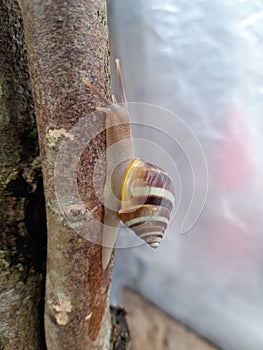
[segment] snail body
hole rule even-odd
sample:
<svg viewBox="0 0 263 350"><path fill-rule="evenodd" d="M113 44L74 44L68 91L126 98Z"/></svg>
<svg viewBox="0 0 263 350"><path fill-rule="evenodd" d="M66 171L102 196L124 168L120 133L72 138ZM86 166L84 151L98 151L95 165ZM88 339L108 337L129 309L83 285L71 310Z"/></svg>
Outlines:
<svg viewBox="0 0 263 350"><path fill-rule="evenodd" d="M116 66L120 96L120 104L118 104L116 98L112 95L112 102L104 97L94 86L84 79L83 81L100 99L105 105L105 107L95 107L106 114L106 182L104 192L104 225L102 237L102 263L103 269L106 269L110 260L113 247L115 243L120 222L120 220L130 229L153 248L158 247L169 222L171 211L173 207L175 195L171 179L165 171L141 159L134 157L133 144L127 100L124 92L120 68L119 60L116 58ZM113 145L120 143L120 147L114 149Z"/></svg>

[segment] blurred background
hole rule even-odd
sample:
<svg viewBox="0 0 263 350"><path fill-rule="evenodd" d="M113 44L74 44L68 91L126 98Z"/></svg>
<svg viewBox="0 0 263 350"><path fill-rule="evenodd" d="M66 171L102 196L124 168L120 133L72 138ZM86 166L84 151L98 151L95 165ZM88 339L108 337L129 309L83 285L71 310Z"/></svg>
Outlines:
<svg viewBox="0 0 263 350"><path fill-rule="evenodd" d="M207 198L202 214L190 231L185 234L179 233L183 218L191 197L193 182L190 168L184 153L176 143L168 142L165 136L148 127L134 127L135 138L148 140L162 148L167 156L167 168L171 159L179 173L175 175L175 183L181 183L178 198L178 210L157 251L143 245L131 248L117 249L112 294L112 304L120 304L120 292L123 286L127 286L145 297L171 316L192 329L223 350L263 350L263 208L262 204L263 188L263 68L263 2L259 0L213 0L209 1L159 0L108 0L108 10L112 58L120 57L127 96L130 102L145 102L166 108L186 122L200 142L207 160L209 178ZM137 141L135 145L136 156L148 152L151 161L166 168L161 154ZM113 77L116 92L116 77ZM129 233L122 230L121 236Z"/></svg>

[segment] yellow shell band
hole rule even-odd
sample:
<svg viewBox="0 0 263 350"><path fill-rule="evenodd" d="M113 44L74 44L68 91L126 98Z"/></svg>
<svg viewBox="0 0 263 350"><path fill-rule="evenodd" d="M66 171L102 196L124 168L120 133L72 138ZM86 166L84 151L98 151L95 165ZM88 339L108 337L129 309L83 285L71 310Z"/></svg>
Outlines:
<svg viewBox="0 0 263 350"><path fill-rule="evenodd" d="M126 171L123 182L122 186L121 199L122 202L125 202L125 190L127 183L129 175L134 165L139 159L140 158L134 158L136 159L132 160L126 170Z"/></svg>

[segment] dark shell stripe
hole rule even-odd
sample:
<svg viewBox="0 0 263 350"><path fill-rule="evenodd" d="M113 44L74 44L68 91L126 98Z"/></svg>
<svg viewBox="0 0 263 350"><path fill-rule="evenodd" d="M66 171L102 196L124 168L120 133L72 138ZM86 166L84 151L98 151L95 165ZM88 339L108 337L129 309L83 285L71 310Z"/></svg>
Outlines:
<svg viewBox="0 0 263 350"><path fill-rule="evenodd" d="M132 204L137 205L143 205L143 204L147 205L151 205L162 206L166 208L170 211L171 211L173 207L173 203L168 199L162 197L150 195L151 196L146 197L146 198L143 196L134 196L131 201Z"/></svg>
<svg viewBox="0 0 263 350"><path fill-rule="evenodd" d="M147 233L139 235L139 237L145 240L150 239L155 239L157 238L161 240L163 237L163 233L157 232L153 232L151 233Z"/></svg>
<svg viewBox="0 0 263 350"><path fill-rule="evenodd" d="M149 225L153 225L157 222L160 224L167 226L169 221L170 216L170 212L167 208L160 206L161 207L157 207L150 205L142 205L144 206L134 207L134 210L130 209L132 211L126 212L120 212L120 217L123 222L129 227L133 227L139 225L145 224Z"/></svg>
<svg viewBox="0 0 263 350"><path fill-rule="evenodd" d="M166 207L162 206L157 206L146 204L140 205L142 204L136 205L138 204L131 206L127 209L125 208L120 210L119 213L122 216L127 215L127 217L134 218L141 216L145 216L149 217L149 219L156 217L156 215L160 215L165 217L169 220L170 212Z"/></svg>
<svg viewBox="0 0 263 350"><path fill-rule="evenodd" d="M157 222L155 222L155 226L150 226L144 225L143 227L140 225L130 227L136 234L140 235L146 233L157 232L162 233L160 232L164 232L167 227L167 225L157 225Z"/></svg>
<svg viewBox="0 0 263 350"><path fill-rule="evenodd" d="M127 227L132 228L134 231L135 227L136 227L140 225L147 225L147 224L150 220L153 221L156 226L158 222L159 226L163 226L165 228L167 227L169 220L166 218L158 216L154 220L147 217L134 218L134 219L128 221L124 221Z"/></svg>
<svg viewBox="0 0 263 350"><path fill-rule="evenodd" d="M156 230L152 229L144 230L139 229L141 228L135 227L133 231L137 234L136 235L140 236L149 235L155 235L155 234L159 235L163 235L163 234L165 230L166 229L162 227L158 227L154 229Z"/></svg>
<svg viewBox="0 0 263 350"><path fill-rule="evenodd" d="M139 237L142 239L153 248L155 249L158 248L159 245L161 240L164 237L160 235L151 234L153 235L143 236Z"/></svg>
<svg viewBox="0 0 263 350"><path fill-rule="evenodd" d="M146 198L150 196L155 196L164 198L168 200L173 204L174 204L175 197L174 193L170 189L166 189L161 187L149 186L145 184L142 186L143 185L139 185L133 184L131 189L130 194L131 197L142 196L146 197Z"/></svg>
<svg viewBox="0 0 263 350"><path fill-rule="evenodd" d="M161 220L163 219L159 217L154 220L141 222L134 225L128 226L131 227L132 227L132 229L137 231L140 232L146 232L147 230L150 231L156 230L159 231L163 231L166 229L167 225L167 221L165 222Z"/></svg>
<svg viewBox="0 0 263 350"><path fill-rule="evenodd" d="M157 187L166 189L172 191L173 191L172 181L169 177L165 172L161 172L157 169L152 171L148 169L144 170L140 169L140 173L138 174L137 175L138 171L136 171L136 178L142 180L149 186Z"/></svg>

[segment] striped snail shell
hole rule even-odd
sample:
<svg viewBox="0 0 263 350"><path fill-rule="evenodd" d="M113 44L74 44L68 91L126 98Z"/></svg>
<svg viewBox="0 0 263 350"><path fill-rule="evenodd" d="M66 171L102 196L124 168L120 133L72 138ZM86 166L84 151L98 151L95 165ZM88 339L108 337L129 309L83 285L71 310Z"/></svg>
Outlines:
<svg viewBox="0 0 263 350"><path fill-rule="evenodd" d="M126 171L122 187L121 202L121 208L119 212L120 220L130 229L135 232L137 236L141 238L153 248L158 248L161 240L168 225L175 198L175 194L172 182L167 173L158 167L147 162L148 161L136 158L130 162Z"/></svg>

